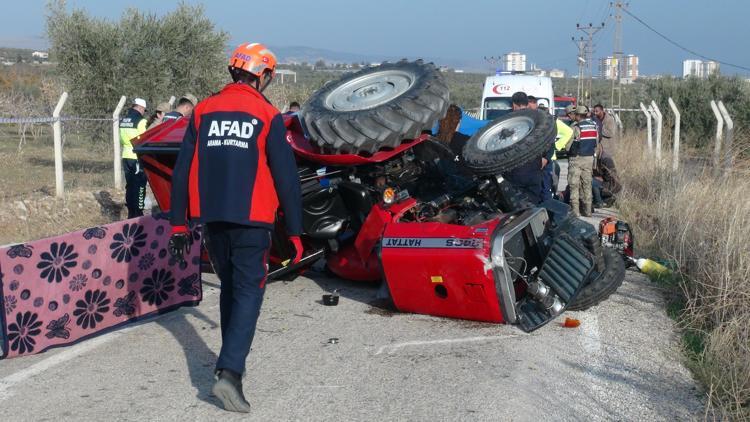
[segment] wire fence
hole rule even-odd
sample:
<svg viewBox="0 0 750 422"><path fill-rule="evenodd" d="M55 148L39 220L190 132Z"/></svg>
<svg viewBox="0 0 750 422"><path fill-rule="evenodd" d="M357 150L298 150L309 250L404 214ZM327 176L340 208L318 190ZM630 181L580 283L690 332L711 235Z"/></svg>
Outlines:
<svg viewBox="0 0 750 422"><path fill-rule="evenodd" d="M8 123L8 118L0 124L0 155L3 168L0 179L3 188L0 193L0 198L4 201L22 200L35 192L55 195L56 189L54 131L51 123L39 123L37 119L24 119L21 124L18 119L13 119L13 123ZM80 188L103 190L111 190L115 188L114 177L114 152L111 133L112 119L77 119L72 116L61 120L61 140L63 180L65 191Z"/></svg>
<svg viewBox="0 0 750 422"><path fill-rule="evenodd" d="M61 112L68 96L64 92L51 116L22 116L0 117L0 151L9 167L5 169L3 180L5 188L0 196L6 198L17 196L36 190L49 190L50 183L54 183L54 191L57 196L62 196L65 188L83 186L122 189L122 176L120 166L120 146L118 120L125 101L123 96L110 116L68 116ZM712 164L717 170L726 175L733 171L744 174L750 173L750 169L734 167L733 156L736 152L732 145L735 129L732 120L721 102L712 102L717 124L714 153L697 155L693 152L687 155L680 153L680 129L679 112L673 102L663 110L653 101L647 106L642 104L640 109L609 110L616 120L621 135L624 130L623 122L619 117L621 112L640 113L647 118L648 127L645 133L644 145L655 159L661 162L663 151L669 151L673 169L677 170L681 162ZM675 114L675 126L664 128L664 117L669 111ZM479 109L465 110L474 117L479 117Z"/></svg>

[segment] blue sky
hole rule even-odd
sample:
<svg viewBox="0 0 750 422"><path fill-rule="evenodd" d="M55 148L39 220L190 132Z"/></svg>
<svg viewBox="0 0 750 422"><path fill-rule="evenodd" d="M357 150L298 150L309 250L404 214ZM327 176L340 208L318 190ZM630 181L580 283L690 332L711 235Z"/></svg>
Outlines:
<svg viewBox="0 0 750 422"><path fill-rule="evenodd" d="M521 51L527 54L527 61L546 68L555 67L574 70L576 49L570 37L583 35L575 30L575 24L606 21L605 29L596 36L596 57L604 56L613 50L614 19L607 19L610 1L601 0L493 0L464 0L456 2L417 0L301 0L269 1L214 0L187 2L204 4L207 14L218 26L231 34L232 44L248 40L283 46L300 45L345 52L391 56L438 57L481 61L484 56L498 55L508 51ZM750 37L750 0L630 0L630 10L658 30L697 52L728 62L750 67L750 50L746 45ZM642 74L680 73L682 60L695 57L670 45L626 15L623 20L624 52L639 55ZM44 30L45 0L10 1L3 5L3 18L0 27L0 46L45 47ZM98 0L68 0L68 7L81 8L96 16L115 20L129 7L162 14L174 7L174 2L158 2L151 0L132 0L117 3ZM722 74L748 73L722 65Z"/></svg>

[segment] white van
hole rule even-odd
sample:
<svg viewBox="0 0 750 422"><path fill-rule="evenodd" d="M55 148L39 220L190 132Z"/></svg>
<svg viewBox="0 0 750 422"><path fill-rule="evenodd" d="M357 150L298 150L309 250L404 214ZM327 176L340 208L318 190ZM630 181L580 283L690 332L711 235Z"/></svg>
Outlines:
<svg viewBox="0 0 750 422"><path fill-rule="evenodd" d="M484 85L480 113L480 118L486 120L492 120L510 112L512 108L511 98L514 93L520 91L524 92L537 98L538 104L545 104L548 108L549 112L554 115L554 97L551 78L544 76L529 75L519 74L500 74L487 77Z"/></svg>

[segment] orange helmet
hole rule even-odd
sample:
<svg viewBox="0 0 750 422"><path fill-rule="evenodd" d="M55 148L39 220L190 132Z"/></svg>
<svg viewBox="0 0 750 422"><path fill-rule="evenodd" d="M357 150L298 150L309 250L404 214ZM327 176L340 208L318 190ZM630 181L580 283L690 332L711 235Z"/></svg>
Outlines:
<svg viewBox="0 0 750 422"><path fill-rule="evenodd" d="M270 72L271 76L274 75L277 62L276 56L262 44L258 43L243 43L235 49L230 58L229 63L230 68L242 70L261 78L266 71Z"/></svg>

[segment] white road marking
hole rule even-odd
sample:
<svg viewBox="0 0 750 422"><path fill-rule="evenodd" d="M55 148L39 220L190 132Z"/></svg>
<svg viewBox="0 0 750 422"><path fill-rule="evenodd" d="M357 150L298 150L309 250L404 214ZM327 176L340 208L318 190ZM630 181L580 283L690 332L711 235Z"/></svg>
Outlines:
<svg viewBox="0 0 750 422"><path fill-rule="evenodd" d="M141 326L158 320L162 318L169 317L174 313L169 313L157 315L147 319L142 320L119 330L86 340L76 345L67 347L62 351L31 366L14 373L0 380L0 402L11 397L14 394L13 387L33 376L40 374L57 366L73 359L99 347ZM211 295L216 294L217 289L204 289L203 294L204 298Z"/></svg>
<svg viewBox="0 0 750 422"><path fill-rule="evenodd" d="M581 339L582 346L589 355L600 355L602 347L599 328L598 319L597 315L593 313L589 314L587 313L583 315L581 327L582 334Z"/></svg>
<svg viewBox="0 0 750 422"><path fill-rule="evenodd" d="M414 346L424 346L437 345L454 344L478 342L489 341L517 337L522 336L519 334L511 334L513 335L495 336L483 336L463 338L416 341L411 341L391 344L379 347L375 354L378 355L385 353L392 354L402 348Z"/></svg>
<svg viewBox="0 0 750 422"><path fill-rule="evenodd" d="M598 318L596 313L590 311L581 313L581 346L587 354L589 358L588 370L585 375L589 380L588 385L594 397L604 403L609 399L608 386L606 382L601 378L605 371L605 367L603 363L603 359L604 352L601 340Z"/></svg>

